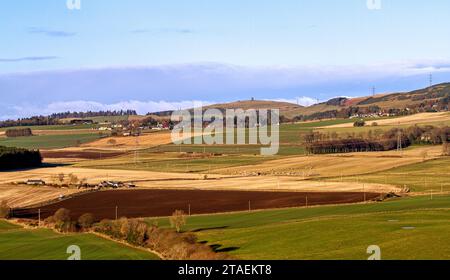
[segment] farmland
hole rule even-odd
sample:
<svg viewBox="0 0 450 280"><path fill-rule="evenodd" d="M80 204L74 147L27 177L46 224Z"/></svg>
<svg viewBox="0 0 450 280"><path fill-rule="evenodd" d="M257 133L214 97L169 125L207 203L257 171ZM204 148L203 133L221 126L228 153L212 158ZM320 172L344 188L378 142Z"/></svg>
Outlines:
<svg viewBox="0 0 450 280"><path fill-rule="evenodd" d="M421 117L379 118L376 126L353 127L354 120L342 119L280 124L280 152L274 156L260 156L261 145L238 145L172 144L171 135L168 131L146 132L137 137L104 137L84 126L74 129L64 129L60 127L38 127L32 137L0 138L0 144L10 141L10 145L40 148L47 167L26 170L3 172L0 181L0 200L7 200L19 216L35 218L39 208L43 219L60 208L70 209L74 219L87 212L95 213L98 218L115 218L117 205L117 216L144 217L151 223L156 220L163 227L168 227L168 219L155 217L170 216L176 209L192 214L183 230L194 233L198 238L217 250L242 259L367 259L366 249L370 244L382 247L383 259L449 259L448 222L450 186L448 180L449 157L442 156L442 145L415 144L400 151L358 152L312 155L306 153L304 136L313 132L335 137L365 137L376 130L381 134L394 128L405 128L415 123L443 126L448 124L447 114L427 114ZM137 189L95 191L84 194L74 186L31 186L16 184L30 179L41 180L58 185L56 178L62 174L67 178L70 174L94 186L106 180L137 184ZM105 250L91 245L98 237L87 234L73 234L63 238L77 238L93 251L88 257L93 259L118 258L115 249ZM33 255L20 251L16 258L61 258L53 254ZM26 235L35 234L47 241L47 233L61 242L52 232L44 230L26 231ZM371 201L393 192L401 197L381 202ZM152 257L131 253L123 258L138 259ZM251 129L245 129L246 135L250 135ZM12 235L10 240L20 237Z"/></svg>
<svg viewBox="0 0 450 280"><path fill-rule="evenodd" d="M371 245L380 245L383 259L446 259L450 257L449 237L450 196L435 196L432 201L428 196L398 199L381 203L338 206L327 206L308 208L264 211L191 217L185 230L196 232L200 238L216 248L244 259L351 259L360 260L367 259L366 248ZM167 226L167 222L161 218L158 223Z"/></svg>
<svg viewBox="0 0 450 280"><path fill-rule="evenodd" d="M319 205L353 203L380 198L379 194L375 193L345 192L330 192L322 193L318 192L304 193L300 192L236 191L196 190L155 190L148 189L131 191L122 190L88 193L66 200L34 208L20 209L15 209L14 213L16 218L36 218L39 210L42 218L46 218L52 215L60 208L71 209L71 215L76 219L84 213L92 213L99 219L114 219L117 211L118 215L131 218L169 216L176 210L181 210L193 214L205 214L226 212L245 211L276 208L301 207Z"/></svg>
<svg viewBox="0 0 450 280"><path fill-rule="evenodd" d="M154 255L145 251L133 248L89 234L59 234L47 229L26 229L0 220L0 260L65 260L70 256L66 252L67 247L74 245L80 246L81 252L81 258L84 260L154 260L159 259Z"/></svg>
<svg viewBox="0 0 450 280"><path fill-rule="evenodd" d="M16 147L30 149L50 149L63 148L68 147L75 146L98 139L100 136L99 134L91 133L74 134L70 133L70 134L44 135L40 135L27 137L7 138L0 138L0 145L12 147Z"/></svg>

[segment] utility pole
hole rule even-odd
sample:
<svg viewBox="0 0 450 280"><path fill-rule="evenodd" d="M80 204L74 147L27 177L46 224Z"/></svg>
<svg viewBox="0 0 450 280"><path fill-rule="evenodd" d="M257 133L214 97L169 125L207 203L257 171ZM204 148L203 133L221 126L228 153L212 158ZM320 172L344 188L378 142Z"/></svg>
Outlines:
<svg viewBox="0 0 450 280"><path fill-rule="evenodd" d="M433 85L433 74L431 74L429 75L429 79L430 87L434 86Z"/></svg>
<svg viewBox="0 0 450 280"><path fill-rule="evenodd" d="M305 200L305 205L307 209L308 207L308 195L306 195Z"/></svg>
<svg viewBox="0 0 450 280"><path fill-rule="evenodd" d="M251 203L250 199L248 203L249 211L250 213L251 210Z"/></svg>
<svg viewBox="0 0 450 280"><path fill-rule="evenodd" d="M400 152L402 151L402 133L399 129L397 137L397 151Z"/></svg>
<svg viewBox="0 0 450 280"><path fill-rule="evenodd" d="M138 136L136 136L135 141L136 145L134 157L135 165L137 165L138 161L138 154L139 140Z"/></svg>
<svg viewBox="0 0 450 280"><path fill-rule="evenodd" d="M364 203L366 203L366 194L365 189L365 185L363 182L363 191Z"/></svg>
<svg viewBox="0 0 450 280"><path fill-rule="evenodd" d="M116 206L115 209L115 220L118 220L118 206Z"/></svg>
<svg viewBox="0 0 450 280"><path fill-rule="evenodd" d="M372 87L372 96L375 96L376 94L376 88L374 87Z"/></svg>

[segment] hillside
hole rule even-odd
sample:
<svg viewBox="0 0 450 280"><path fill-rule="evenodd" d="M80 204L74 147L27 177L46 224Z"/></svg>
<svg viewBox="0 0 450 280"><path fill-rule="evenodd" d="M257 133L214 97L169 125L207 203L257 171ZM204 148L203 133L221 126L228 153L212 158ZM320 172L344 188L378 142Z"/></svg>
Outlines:
<svg viewBox="0 0 450 280"><path fill-rule="evenodd" d="M307 107L298 108L287 112L285 116L289 118L294 118L300 116L310 117L312 119L319 118L348 117L357 113L368 114L381 112L395 114L399 115L411 113L442 111L448 111L450 96L450 83L445 83L409 92L382 94L371 96L352 98L339 97L317 104Z"/></svg>
<svg viewBox="0 0 450 280"><path fill-rule="evenodd" d="M245 110L252 109L280 109L280 115L288 119L301 120L308 120L334 118L346 118L356 115L384 114L395 115L407 115L413 113L447 111L450 98L450 83L445 83L430 87L409 92L392 93L352 98L340 97L334 98L327 101L306 107L295 104L284 102L253 100L240 101L210 105L203 109L215 108L221 110L241 108ZM169 117L171 112L163 112L155 113L155 115Z"/></svg>

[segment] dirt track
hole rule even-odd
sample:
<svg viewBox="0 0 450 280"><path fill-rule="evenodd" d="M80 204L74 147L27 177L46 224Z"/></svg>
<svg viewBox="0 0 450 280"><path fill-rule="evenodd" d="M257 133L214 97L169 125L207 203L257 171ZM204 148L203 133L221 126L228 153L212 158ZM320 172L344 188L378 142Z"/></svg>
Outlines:
<svg viewBox="0 0 450 280"><path fill-rule="evenodd" d="M244 211L249 209L249 200L251 210L262 209L306 206L306 196L309 205L338 204L360 202L364 200L364 193L330 193L269 192L223 191L186 190L116 190L90 193L82 195L44 207L40 207L42 218L48 217L62 207L70 210L74 219L85 213L93 213L97 219L107 218L111 219L115 218L116 205L118 208L118 217L148 217L169 216L176 210L183 210L188 213L190 203L191 209L191 214L197 214L218 213L236 211ZM33 218L37 216L38 208L30 209L14 210L15 217L24 217ZM378 198L380 194L366 193L366 200Z"/></svg>

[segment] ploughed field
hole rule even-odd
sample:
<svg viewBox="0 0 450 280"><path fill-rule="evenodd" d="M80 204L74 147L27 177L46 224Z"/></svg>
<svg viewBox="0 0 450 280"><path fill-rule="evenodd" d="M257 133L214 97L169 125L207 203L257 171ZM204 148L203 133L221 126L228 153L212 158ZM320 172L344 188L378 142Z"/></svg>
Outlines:
<svg viewBox="0 0 450 280"><path fill-rule="evenodd" d="M85 213L93 213L98 220L106 218L112 219L116 218L116 205L117 207L117 216L130 218L141 217L152 217L169 216L176 210L182 210L186 213L196 214L203 214L266 209L276 208L299 207L317 205L353 203L379 198L381 194L373 193L349 192L328 192L324 193L286 192L234 191L186 190L169 190L157 189L147 190L118 190L94 192L81 195L62 201L44 206L40 206L41 218L45 218L55 213L58 209L63 208L69 209L74 219ZM14 217L21 218L38 218L38 208L23 208L14 210Z"/></svg>

